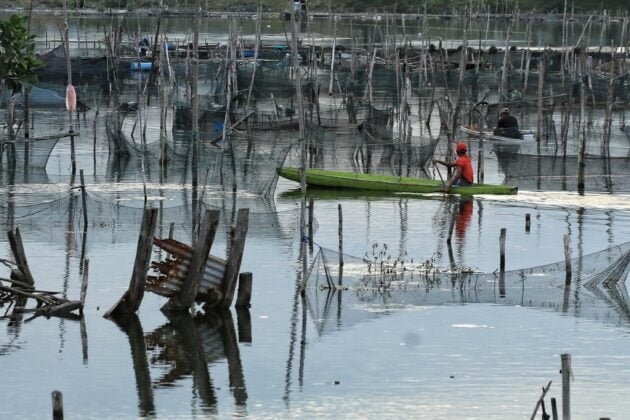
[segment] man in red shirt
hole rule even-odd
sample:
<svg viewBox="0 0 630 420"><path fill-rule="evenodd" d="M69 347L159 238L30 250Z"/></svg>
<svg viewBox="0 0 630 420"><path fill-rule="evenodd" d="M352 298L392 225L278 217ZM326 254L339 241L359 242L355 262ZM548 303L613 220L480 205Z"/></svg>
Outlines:
<svg viewBox="0 0 630 420"><path fill-rule="evenodd" d="M465 186L473 184L473 169L470 157L467 154L467 145L464 143L458 143L456 147L456 152L458 157L455 162L446 162L441 160L433 159L433 165L438 163L450 168L455 168L455 172L451 178L445 183L444 192L448 193L453 185L458 186Z"/></svg>

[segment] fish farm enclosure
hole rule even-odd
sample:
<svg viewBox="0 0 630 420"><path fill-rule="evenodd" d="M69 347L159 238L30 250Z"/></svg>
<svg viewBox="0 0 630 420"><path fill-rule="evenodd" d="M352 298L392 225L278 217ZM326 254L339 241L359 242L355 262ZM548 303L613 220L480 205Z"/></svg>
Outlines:
<svg viewBox="0 0 630 420"><path fill-rule="evenodd" d="M201 13L32 13L28 26L38 59L37 82L16 90L4 79L0 93L0 221L5 231L0 280L0 360L4 362L0 418L137 418L577 418L625 418L630 410L630 303L626 283L630 265L630 115L630 17L606 12L592 16L501 13L462 6L460 16L305 13L267 14ZM433 192L370 189L306 186L306 170L402 183L409 178L432 179ZM465 143L474 166L475 184L489 184L482 194L445 194L440 191L452 173L432 160L454 161L457 143ZM505 108L518 119L521 139L508 138L492 131Z"/></svg>

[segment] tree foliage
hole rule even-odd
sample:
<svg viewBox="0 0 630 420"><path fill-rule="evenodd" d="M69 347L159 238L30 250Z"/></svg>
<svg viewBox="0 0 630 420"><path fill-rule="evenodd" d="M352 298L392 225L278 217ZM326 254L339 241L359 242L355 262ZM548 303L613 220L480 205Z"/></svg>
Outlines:
<svg viewBox="0 0 630 420"><path fill-rule="evenodd" d="M37 80L36 70L44 64L35 56L35 36L29 34L28 27L28 16L11 15L7 20L0 22L0 78L12 93L16 93L21 90L24 85L34 84Z"/></svg>

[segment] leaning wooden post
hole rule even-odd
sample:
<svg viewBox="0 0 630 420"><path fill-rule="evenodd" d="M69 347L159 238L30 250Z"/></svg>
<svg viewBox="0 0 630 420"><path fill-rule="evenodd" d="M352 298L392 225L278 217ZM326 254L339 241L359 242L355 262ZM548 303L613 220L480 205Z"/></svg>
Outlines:
<svg viewBox="0 0 630 420"><path fill-rule="evenodd" d="M104 318L111 318L136 312L143 300L146 279L149 268L154 233L157 222L157 209L153 208L151 209L145 209L141 226L140 234L138 241L135 261L132 275L128 289L114 306L105 313Z"/></svg>
<svg viewBox="0 0 630 420"><path fill-rule="evenodd" d="M30 271L23 246L23 245L19 228L15 227L15 232L11 231L8 231L8 237L14 258L17 265L24 279L24 281L31 285L34 285L34 279Z"/></svg>
<svg viewBox="0 0 630 420"><path fill-rule="evenodd" d="M506 232L506 228L501 228L500 233L500 271L501 273L505 272L505 250Z"/></svg>
<svg viewBox="0 0 630 420"><path fill-rule="evenodd" d="M64 416L63 411L63 400L62 393L56 390L52 392L53 420L63 420Z"/></svg>
<svg viewBox="0 0 630 420"><path fill-rule="evenodd" d="M561 355L561 363L562 385L562 420L571 420L570 405L570 389L571 367L571 355L566 353Z"/></svg>
<svg viewBox="0 0 630 420"><path fill-rule="evenodd" d="M239 278L239 286L237 298L235 306L237 308L249 308L250 306L252 291L252 283L253 277L251 272L246 272L244 273L240 273Z"/></svg>
<svg viewBox="0 0 630 420"><path fill-rule="evenodd" d="M537 126L537 140L539 143L542 139L543 133L543 99L544 77L544 73L545 69L544 60L540 60L538 64L539 66L538 94L538 103Z"/></svg>
<svg viewBox="0 0 630 420"><path fill-rule="evenodd" d="M205 269L206 262L216 233L216 229L218 225L220 212L217 210L206 210L199 228L199 232L195 244L194 244L189 266L183 285L178 294L170 299L162 308L162 310L169 311L187 311L193 304L197 295L201 278Z"/></svg>
<svg viewBox="0 0 630 420"><path fill-rule="evenodd" d="M82 197L83 215L84 225L84 230L88 228L87 198L85 185L84 178L84 173L82 168L80 171L80 173L81 193Z"/></svg>
<svg viewBox="0 0 630 420"><path fill-rule="evenodd" d="M564 235L563 240L564 246L565 268L566 273L565 280L565 285L569 285L571 283L572 277L571 251L570 250L570 239L569 235Z"/></svg>
<svg viewBox="0 0 630 420"><path fill-rule="evenodd" d="M248 229L249 209L245 208L238 211L236 225L228 253L228 261L225 272L222 285L223 291L223 297L220 306L227 309L232 304L241 263Z"/></svg>
<svg viewBox="0 0 630 420"><path fill-rule="evenodd" d="M580 81L580 132L579 136L578 159L577 188L579 194L583 194L585 189L585 159L586 137L586 128L587 124L586 119L586 94L585 81ZM581 63L584 63L583 58Z"/></svg>

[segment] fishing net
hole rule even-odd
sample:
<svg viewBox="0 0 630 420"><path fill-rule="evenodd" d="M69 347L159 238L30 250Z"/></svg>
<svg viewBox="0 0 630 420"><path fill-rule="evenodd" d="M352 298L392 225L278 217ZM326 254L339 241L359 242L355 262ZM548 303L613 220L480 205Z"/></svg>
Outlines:
<svg viewBox="0 0 630 420"><path fill-rule="evenodd" d="M387 314L390 310L408 307L474 303L496 303L541 308L561 312L569 312L579 316L616 323L627 323L630 319L630 302L624 282L628 274L630 261L630 243L625 243L599 252L571 259L572 283L566 288L566 262L562 262L500 273L479 273L465 267L438 267L435 257L415 262L406 256L394 258L385 247L375 246L362 257L350 256L330 249L320 248L310 268L306 282L307 302L318 331L322 334Z"/></svg>
<svg viewBox="0 0 630 420"><path fill-rule="evenodd" d="M413 136L410 143L376 139L365 130L356 128L336 129L315 126L309 124L307 132L307 153L306 160L308 168L313 168L342 171L416 177L426 177L425 166L432 157L439 139L426 136ZM287 157L285 166L295 167L300 166L301 156L299 148L293 148Z"/></svg>
<svg viewBox="0 0 630 420"><path fill-rule="evenodd" d="M299 231L299 205L295 203L285 203L278 207L273 199L244 193L227 193L210 189L203 190L195 197L190 189L171 185L147 185L147 198L146 207L158 209L157 237L166 237L171 223L175 228L175 236L190 243L192 226L200 221L206 210L220 210L217 237L222 238L236 222L238 208L249 208L249 220L248 237L271 238L282 241L294 241ZM33 195L33 187L8 194L9 199L5 205L0 205L0 224L7 230L19 227L27 240L48 241L55 243L70 243L75 250L81 245L84 225L84 210L82 197L78 190L68 190L66 186L57 185L53 186L40 186ZM134 242L137 238L145 207L142 184L107 185L89 185L86 200L88 223L87 244Z"/></svg>
<svg viewBox="0 0 630 420"><path fill-rule="evenodd" d="M577 156L547 155L530 155L514 152L495 150L499 165L499 169L505 176L505 183L517 186L523 190L558 190L573 191L577 190L578 176L578 160ZM630 158L618 157L605 158L589 155L584 158L584 184L586 190L598 192L630 192Z"/></svg>

